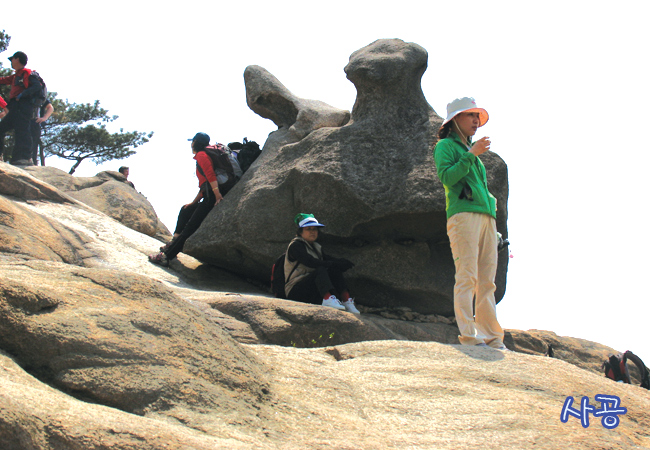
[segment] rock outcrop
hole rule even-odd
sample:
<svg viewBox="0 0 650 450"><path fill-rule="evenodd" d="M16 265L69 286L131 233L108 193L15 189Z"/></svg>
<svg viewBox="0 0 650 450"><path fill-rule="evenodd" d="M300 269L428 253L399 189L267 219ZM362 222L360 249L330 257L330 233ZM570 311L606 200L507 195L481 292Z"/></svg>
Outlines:
<svg viewBox="0 0 650 450"><path fill-rule="evenodd" d="M650 447L649 395L645 389L609 381L596 369L609 347L545 332L508 330L506 341L515 353L454 345L457 328L444 317L419 315L402 307L384 311L386 318L371 314L357 316L325 308L265 297L259 288L181 254L171 271L149 264L145 256L159 246L159 241L130 229L17 169L4 171L15 179L0 186L12 186L10 195L0 190L3 208L0 243L13 236L42 249L29 254L2 247L0 255L0 441L2 450L51 450L69 448L203 449L354 448L438 448L442 449L501 448L633 449ZM587 431L573 417L565 425L558 419L565 396L588 396L593 404L597 393L617 394L628 411L615 430L605 430L595 418ZM39 221L51 227L47 239L39 240L44 228L33 225ZM551 343L560 360L541 356Z"/></svg>
<svg viewBox="0 0 650 450"><path fill-rule="evenodd" d="M251 439L236 432L222 433L216 436L187 427L183 423L157 419L129 413L113 408L77 399L45 384L29 374L6 353L0 352L0 447L4 450L113 449L155 450L162 449L183 449L204 450L227 449L252 449ZM261 442L254 448L271 448Z"/></svg>
<svg viewBox="0 0 650 450"><path fill-rule="evenodd" d="M165 242L171 238L171 234L167 228L159 219L152 206L144 195L138 192L126 182L126 178L120 172L108 171L101 172L93 177L75 177L61 170L51 167L33 166L24 169L33 176L50 184L71 197L88 205L108 215L126 226L139 232Z"/></svg>
<svg viewBox="0 0 650 450"><path fill-rule="evenodd" d="M126 226L21 169L0 163L0 450L123 449L197 449L428 448L462 450L481 448L519 449L650 449L650 393L637 386L616 383L604 377L598 366L613 349L590 341L558 336L551 332L507 330L505 342L514 352L455 345L458 329L448 317L414 311L405 306L363 307L361 317L324 307L269 298L262 287L181 253L168 270L149 263L146 255L158 249L160 242ZM592 415L587 429L573 416L564 424L559 417L566 397L586 397L597 408L596 394L616 395L627 410L614 430L604 429L599 418ZM297 149L321 155L304 142L339 133L369 119L363 119L342 128L318 129L299 142L267 154L271 161ZM545 357L550 345L556 357Z"/></svg>
<svg viewBox="0 0 650 450"><path fill-rule="evenodd" d="M207 409L222 417L245 415L254 418L268 391L258 361L223 330L158 282L145 277L114 270L80 268L68 265L34 261L2 264L0 289L0 348L12 356L15 362L43 382L79 399L108 406L138 415L167 415L198 427L215 420L204 413Z"/></svg>
<svg viewBox="0 0 650 450"><path fill-rule="evenodd" d="M248 66L243 74L246 85L247 104L255 112L261 116L271 120L278 126L278 130L271 135L265 145L274 147L278 147L299 141L315 130L326 127L339 127L348 123L350 116L349 111L338 109L320 101L299 98L292 93L275 77L265 69L259 66Z"/></svg>
<svg viewBox="0 0 650 450"><path fill-rule="evenodd" d="M264 117L272 118L280 128L270 135L258 160L187 242L184 251L199 259L260 280L267 280L273 260L285 250L296 229L291 219L299 212L314 213L319 220L327 225L321 240L328 253L354 261L357 266L346 274L359 303L370 306L405 306L426 314L452 315L454 269L446 231L444 190L436 175L432 154L441 120L424 98L419 82L427 66L427 52L420 46L397 40L380 40L352 54L345 71L357 89L357 97L349 122L343 126L336 124L328 110L318 114L293 98L279 82L266 82L271 76L259 67L248 67L245 77L249 106ZM488 153L482 158L490 175L489 184L499 203L498 229L506 236L508 183L506 165L495 153ZM497 279L497 299L504 295L508 257L504 252L500 258ZM300 122L300 117L318 118Z"/></svg>

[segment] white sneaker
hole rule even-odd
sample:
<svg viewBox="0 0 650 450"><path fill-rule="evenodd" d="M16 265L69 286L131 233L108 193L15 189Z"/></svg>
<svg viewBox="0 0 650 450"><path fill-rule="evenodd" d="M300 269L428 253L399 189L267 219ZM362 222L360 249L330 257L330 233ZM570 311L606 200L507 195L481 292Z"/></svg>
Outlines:
<svg viewBox="0 0 650 450"><path fill-rule="evenodd" d="M332 295L327 299L323 300L322 305L323 306L331 307L336 309L339 310L344 310L346 309L341 303L339 299L333 295Z"/></svg>
<svg viewBox="0 0 650 450"><path fill-rule="evenodd" d="M355 314L360 315L360 311L355 307L354 300L355 299L351 298L348 301L342 302L342 304L347 312L349 312Z"/></svg>

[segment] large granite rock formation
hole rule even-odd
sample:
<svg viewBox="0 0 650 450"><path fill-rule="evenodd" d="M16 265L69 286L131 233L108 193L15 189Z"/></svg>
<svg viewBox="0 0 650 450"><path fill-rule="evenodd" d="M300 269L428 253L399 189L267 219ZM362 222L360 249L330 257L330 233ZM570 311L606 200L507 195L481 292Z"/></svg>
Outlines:
<svg viewBox="0 0 650 450"><path fill-rule="evenodd" d="M34 261L2 264L0 286L0 348L12 356L14 361L41 381L78 399L108 406L138 415L169 416L197 427L210 428L209 410L221 417L248 415L254 421L261 402L267 397L268 389L258 362L220 327L158 282L149 278L115 270L81 268L69 265Z"/></svg>
<svg viewBox="0 0 650 450"><path fill-rule="evenodd" d="M346 274L359 303L372 306L399 305L410 307L420 312L453 315L454 269L446 231L444 190L436 175L432 154L441 120L424 98L420 82L427 65L427 52L420 46L397 40L380 40L352 54L344 71L357 89L357 98L348 124L336 123L345 116L321 104L298 100L267 72L256 66L247 68L245 74L248 102L252 109L278 124L279 130L271 133L258 160L188 241L184 251L199 259L260 280L267 280L273 260L284 251L296 230L292 220L299 211L312 213L327 226L321 240L327 252L354 261L357 266ZM506 236L508 186L506 165L495 153L482 156L489 175L489 185L499 202L498 229ZM497 299L505 293L507 255L502 254L499 262Z"/></svg>
<svg viewBox="0 0 650 450"><path fill-rule="evenodd" d="M424 316L396 307L381 317L370 314L357 316L327 308L264 297L258 289L182 254L171 271L148 263L146 255L159 247L159 241L130 229L18 169L0 164L0 243L13 242L0 248L0 449L5 450L113 449L161 449L400 448L404 447L449 449L498 448L512 450L525 448L630 449L650 447L650 397L647 390L610 381L598 371L599 362L613 349L584 340L560 337L548 332L507 330L506 342L515 352L451 345L458 332L452 322L441 316ZM589 396L591 403L599 392L618 396L628 410L615 430L606 430L594 416L587 430L573 417L565 425L558 419L565 397ZM542 357L550 343L560 359Z"/></svg>
<svg viewBox="0 0 650 450"><path fill-rule="evenodd" d="M348 123L350 116L349 111L337 109L321 101L298 98L292 93L275 77L265 69L259 66L250 66L245 69L244 76L246 86L247 104L255 112L265 118L272 120L278 127L278 131L272 134L267 141L266 146L278 147L299 141L317 129L327 127L339 127Z"/></svg>
<svg viewBox="0 0 650 450"><path fill-rule="evenodd" d="M126 226L144 234L165 242L171 238L171 234L165 225L161 222L147 198L128 184L126 179L121 173L112 171L103 171L92 177L75 177L59 169L51 167L33 166L24 168L31 175L48 183L74 198L108 215Z"/></svg>

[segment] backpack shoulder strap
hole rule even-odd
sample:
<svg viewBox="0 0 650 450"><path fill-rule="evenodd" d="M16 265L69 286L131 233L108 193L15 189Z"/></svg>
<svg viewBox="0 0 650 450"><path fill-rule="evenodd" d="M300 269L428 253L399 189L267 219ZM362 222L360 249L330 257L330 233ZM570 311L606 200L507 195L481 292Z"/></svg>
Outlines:
<svg viewBox="0 0 650 450"><path fill-rule="evenodd" d="M206 178L207 178L198 161L197 159L196 164L197 169L202 176ZM206 153L207 155L207 152L203 152ZM202 149L201 151L203 151Z"/></svg>
<svg viewBox="0 0 650 450"><path fill-rule="evenodd" d="M624 356L635 364L639 371L641 378L641 387L645 388L650 390L650 377L649 370L640 358L632 352L628 350L624 354Z"/></svg>
<svg viewBox="0 0 650 450"><path fill-rule="evenodd" d="M203 177L207 177L206 176L201 167L199 163L198 162L196 163L197 169Z"/></svg>

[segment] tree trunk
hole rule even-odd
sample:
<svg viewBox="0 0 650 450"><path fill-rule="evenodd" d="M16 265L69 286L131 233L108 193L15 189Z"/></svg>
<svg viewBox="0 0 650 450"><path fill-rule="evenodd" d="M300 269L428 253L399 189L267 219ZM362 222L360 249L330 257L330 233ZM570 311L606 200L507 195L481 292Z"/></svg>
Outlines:
<svg viewBox="0 0 650 450"><path fill-rule="evenodd" d="M76 168L80 165L83 160L84 159L78 159L77 161L72 167L69 172L70 176L71 175L75 172Z"/></svg>

